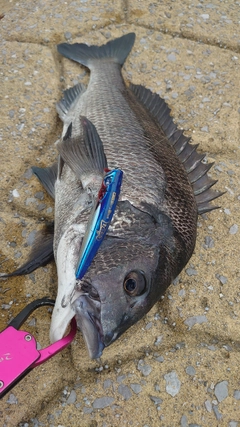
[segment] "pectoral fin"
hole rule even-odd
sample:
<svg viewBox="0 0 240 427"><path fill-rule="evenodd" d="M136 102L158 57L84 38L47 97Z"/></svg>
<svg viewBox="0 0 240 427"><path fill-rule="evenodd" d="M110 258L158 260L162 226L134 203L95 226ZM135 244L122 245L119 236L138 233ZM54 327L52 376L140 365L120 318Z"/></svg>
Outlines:
<svg viewBox="0 0 240 427"><path fill-rule="evenodd" d="M71 123L64 138L57 143L57 148L62 159L72 170L82 182L84 187L84 179L93 175L99 176L102 178L104 173L104 169L107 168L107 162L102 142L94 125L85 117L81 116L80 121L82 132L79 137L72 137L69 130Z"/></svg>
<svg viewBox="0 0 240 427"><path fill-rule="evenodd" d="M33 172L39 180L43 186L50 196L54 199L55 197L55 184L57 177L57 171L58 167L57 163L54 163L51 167L41 168L33 166L32 169Z"/></svg>
<svg viewBox="0 0 240 427"><path fill-rule="evenodd" d="M36 240L34 244L28 260L21 266L14 271L10 273L6 273L0 274L0 277L5 278L29 274L38 268L44 266L50 262L54 259L53 249L54 229L54 222L46 226L45 230L38 233Z"/></svg>

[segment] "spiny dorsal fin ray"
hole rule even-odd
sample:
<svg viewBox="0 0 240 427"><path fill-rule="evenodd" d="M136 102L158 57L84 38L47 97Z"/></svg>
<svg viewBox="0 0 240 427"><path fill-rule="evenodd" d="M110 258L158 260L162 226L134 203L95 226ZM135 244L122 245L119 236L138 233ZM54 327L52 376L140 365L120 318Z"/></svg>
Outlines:
<svg viewBox="0 0 240 427"><path fill-rule="evenodd" d="M208 212L219 208L219 206L214 206L216 205L212 206L208 201L208 203L204 202L206 203L200 204L198 206L198 214L201 215Z"/></svg>
<svg viewBox="0 0 240 427"><path fill-rule="evenodd" d="M186 142L186 145L184 149L182 151L178 156L182 163L184 163L184 165L185 167L187 162L190 158L190 161L193 161L195 157L196 156L200 157L199 156L196 152L196 147L197 149L198 144L193 145L191 144L187 144ZM185 169L187 170L186 166ZM193 156L193 160L192 158Z"/></svg>
<svg viewBox="0 0 240 427"><path fill-rule="evenodd" d="M55 163L50 167L41 168L34 166L33 165L32 170L50 196L54 199L55 197L55 184L57 177L57 171L58 167L57 163Z"/></svg>
<svg viewBox="0 0 240 427"><path fill-rule="evenodd" d="M69 89L66 89L63 93L63 97L56 105L56 109L63 123L70 109L74 108L74 106L77 101L81 95L85 92L86 88L83 84L79 83L78 84Z"/></svg>
<svg viewBox="0 0 240 427"><path fill-rule="evenodd" d="M80 121L82 132L81 136L72 138L68 130L63 140L57 142L57 148L62 159L70 167L77 177L81 179L82 176L86 174L96 173L103 176L104 170L107 166L107 162L102 142L94 125L85 117L81 116Z"/></svg>
<svg viewBox="0 0 240 427"><path fill-rule="evenodd" d="M199 194L208 189L212 187L217 181L218 180L213 180L211 179L205 174L194 183L192 184L194 192L195 195Z"/></svg>
<svg viewBox="0 0 240 427"><path fill-rule="evenodd" d="M170 115L170 109L165 101L158 95L153 93L148 89L143 86L139 85L130 84L130 90L134 93L137 98L151 114L162 128L169 142L174 148L188 175L189 180L193 188L198 208L198 213L201 214L216 208L208 203L223 194L209 189L217 182L209 178L207 174L213 163L207 164L202 163L202 161L205 156L196 152L197 146L189 143L190 138L184 136L183 131L178 129Z"/></svg>
<svg viewBox="0 0 240 427"><path fill-rule="evenodd" d="M194 152L193 150L189 157L185 158L187 159L183 161L184 165L185 168L188 174L195 169L200 162L204 159L205 155L206 154L201 154L196 152L197 147L195 145ZM192 147L194 147L193 144ZM198 144L197 145L198 147Z"/></svg>
<svg viewBox="0 0 240 427"><path fill-rule="evenodd" d="M184 149L190 139L191 138L186 138L186 136L183 140L183 134L182 130L178 130L178 128L174 133L174 138L176 141L174 145L174 149L175 149L177 155L179 155ZM171 137L173 134L172 132Z"/></svg>
<svg viewBox="0 0 240 427"><path fill-rule="evenodd" d="M201 162L197 162L196 166L188 175L191 184L195 183L198 179L202 178L202 176L208 172L213 165L215 163L209 163L205 164Z"/></svg>
<svg viewBox="0 0 240 427"><path fill-rule="evenodd" d="M208 189L195 196L198 204L202 204L207 203L219 197L219 192L216 191L211 189ZM222 192L221 195L223 194Z"/></svg>
<svg viewBox="0 0 240 427"><path fill-rule="evenodd" d="M22 275L29 274L38 268L47 264L54 259L53 250L54 228L54 224L52 221L50 224L46 224L46 226L44 230L38 233L30 254L28 260L21 266L14 271L10 273L6 273L0 274L0 278L5 278Z"/></svg>

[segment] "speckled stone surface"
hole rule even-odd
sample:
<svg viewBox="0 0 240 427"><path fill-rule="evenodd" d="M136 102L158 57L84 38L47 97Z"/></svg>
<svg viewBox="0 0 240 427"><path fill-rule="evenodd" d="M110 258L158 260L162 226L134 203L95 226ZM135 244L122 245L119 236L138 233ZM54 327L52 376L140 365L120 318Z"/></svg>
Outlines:
<svg viewBox="0 0 240 427"><path fill-rule="evenodd" d="M56 154L54 143L61 133L61 125L54 106L60 98L63 89L88 80L87 69L58 56L55 43L67 41L100 44L130 31L136 32L136 43L123 68L124 80L144 85L165 98L171 108L174 119L199 146L199 151L207 153L207 160L215 162L211 172L212 179L218 179L217 189L227 192L221 199L221 208L199 218L197 244L192 258L182 273L168 289L164 298L141 320L105 351L100 362L89 360L82 336L78 334L72 345L45 364L33 370L0 401L1 427L35 427L39 426L62 427L109 427L116 426L165 427L212 426L240 427L240 273L239 268L240 216L239 99L239 32L240 6L238 1L168 1L151 3L144 0L126 2L85 0L71 1L0 1L0 13L6 14L0 21L0 79L1 83L0 126L0 271L11 271L24 261L44 220L53 218L53 202L34 177L30 169L31 165L48 166L54 161ZM55 298L57 286L56 268L53 263L27 276L0 281L0 331L30 300L47 295ZM42 346L47 346L51 312L48 308L41 308L30 317L24 328L33 334Z"/></svg>

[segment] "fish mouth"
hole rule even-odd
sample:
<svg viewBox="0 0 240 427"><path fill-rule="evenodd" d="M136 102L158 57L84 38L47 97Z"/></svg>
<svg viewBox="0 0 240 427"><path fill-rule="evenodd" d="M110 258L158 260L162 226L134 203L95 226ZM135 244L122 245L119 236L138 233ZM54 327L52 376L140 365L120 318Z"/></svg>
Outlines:
<svg viewBox="0 0 240 427"><path fill-rule="evenodd" d="M103 333L102 326L100 320L101 303L99 301L91 299L87 294L81 295L74 301L73 306L78 327L82 333L88 349L90 359L96 359L101 357L105 345L103 341Z"/></svg>

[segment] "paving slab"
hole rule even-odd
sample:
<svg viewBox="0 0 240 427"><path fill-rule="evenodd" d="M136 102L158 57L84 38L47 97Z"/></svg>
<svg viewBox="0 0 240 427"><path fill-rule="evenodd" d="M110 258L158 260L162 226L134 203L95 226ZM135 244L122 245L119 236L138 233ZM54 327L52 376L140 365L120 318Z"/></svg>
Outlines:
<svg viewBox="0 0 240 427"><path fill-rule="evenodd" d="M124 20L124 13L123 2L120 0L96 0L92 1L84 0L76 1L54 0L47 1L43 0L32 2L25 0L14 4L5 17L1 27L1 36L7 40L16 40L23 41L30 40L35 43L41 43L58 42L60 37L64 36L66 40L71 40L74 36L82 34L92 29L96 29L106 26L113 22L118 22Z"/></svg>
<svg viewBox="0 0 240 427"><path fill-rule="evenodd" d="M41 166L47 162L52 164L56 157L56 151L54 147L53 140L56 130L57 117L55 105L61 93L59 73L56 69L51 51L48 47L31 43L9 42L4 41L1 45L0 58L1 62L0 69L2 83L1 87L0 142L1 151L0 192L1 197L0 210L1 224L4 230L4 243L1 247L1 260L6 258L10 254L10 258L15 261L13 267L20 263L29 250L31 243L28 239L36 232L43 217L50 219L53 215L53 206L50 197L43 192L39 197L38 190L42 191L36 181L31 179L32 175L30 166L34 165ZM28 218L25 214L30 210L31 214ZM22 243L18 246L19 238ZM2 227L0 233L2 238ZM21 283L23 279L18 279Z"/></svg>
<svg viewBox="0 0 240 427"><path fill-rule="evenodd" d="M109 2L23 2L14 2L1 20L0 69L1 88L0 143L0 239L0 271L9 271L23 262L44 220L53 218L53 202L30 172L30 165L50 166L56 156L54 144L61 131L61 124L55 112L55 103L60 99L62 90L80 81L87 83L89 76L87 69L57 55L55 43L66 41L66 32L71 33L70 42L104 43L110 39L131 31L136 31L136 42L123 70L125 80L146 86L166 99L171 108L174 119L199 146L200 152L206 152L208 161L216 161L210 175L219 181L216 188L227 191L221 200L221 209L199 218L197 244L192 258L182 273L168 289L163 300L156 304L151 311L104 352L100 361L90 361L80 332L71 346L45 364L32 371L3 398L0 405L0 418L4 427L70 426L93 427L132 426L148 427L221 426L240 427L239 380L240 348L239 237L240 224L239 133L239 58L236 49L236 29L237 3L213 2L208 13L206 3L182 2L167 2L152 4L156 14L151 13L147 2L132 3L128 6L119 2L112 14L117 23L104 15L103 9L114 6ZM29 301L47 295L55 298L57 282L56 269L53 263L25 277L0 281L0 330L4 328L12 317ZM51 312L46 307L33 314L25 326L42 346L47 345ZM82 13L82 26L77 19L71 19L79 6L91 9ZM159 8L170 15L159 24ZM194 26L185 31L183 25L194 22ZM92 16L99 17L93 29ZM209 18L199 18L198 15L209 14ZM45 23L39 19L45 14Z"/></svg>
<svg viewBox="0 0 240 427"><path fill-rule="evenodd" d="M0 122L0 144L2 152L7 153L0 172L0 179L3 180L9 179L17 181L17 174L24 172L29 161L29 156L25 157L26 150L40 153L43 145L44 152L51 145L50 150L48 149L48 154L53 151L51 132L55 126L57 119L55 104L60 95L61 91L59 77L59 73L55 66L55 62L50 49L39 44L29 43L11 42L3 41L1 45L0 58L1 88ZM16 173L16 176L11 173L11 161L15 159L14 169Z"/></svg>
<svg viewBox="0 0 240 427"><path fill-rule="evenodd" d="M130 0L128 11L128 22L138 25L178 35L182 37L204 42L204 43L217 45L235 50L239 50L240 43L239 30L240 9L238 1L225 1L213 0L209 2L196 0L170 1L169 0L153 2L150 0Z"/></svg>

